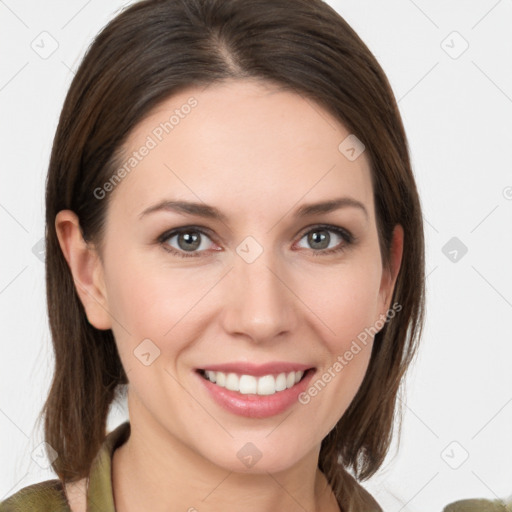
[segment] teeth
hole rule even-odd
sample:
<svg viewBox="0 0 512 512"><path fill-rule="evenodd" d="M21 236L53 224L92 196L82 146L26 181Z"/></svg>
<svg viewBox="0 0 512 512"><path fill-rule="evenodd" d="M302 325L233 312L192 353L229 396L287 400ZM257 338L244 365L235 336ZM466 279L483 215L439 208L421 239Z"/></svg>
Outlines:
<svg viewBox="0 0 512 512"><path fill-rule="evenodd" d="M298 383L304 374L304 371L294 371L287 373L282 373L275 375L266 375L258 378L250 375L239 375L235 373L226 373L206 370L205 377L212 382L231 391L238 391L242 394L247 394L270 395L289 388Z"/></svg>

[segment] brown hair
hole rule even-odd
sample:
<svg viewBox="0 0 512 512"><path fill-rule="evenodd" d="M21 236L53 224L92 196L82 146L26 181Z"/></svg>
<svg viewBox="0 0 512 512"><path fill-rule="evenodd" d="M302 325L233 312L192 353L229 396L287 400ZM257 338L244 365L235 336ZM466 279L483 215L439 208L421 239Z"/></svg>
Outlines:
<svg viewBox="0 0 512 512"><path fill-rule="evenodd" d="M401 310L376 336L368 371L352 403L332 431L322 440L319 464L339 500L349 508L349 496L356 494L349 470L360 480L370 477L381 466L390 445L398 393L403 376L415 354L423 326L424 308L424 238L420 203L411 167L406 137L394 95L385 74L368 48L339 14L321 0L143 0L118 14L95 38L76 73L64 103L52 149L46 187L46 274L48 311L55 355L55 371L49 395L41 412L45 417L45 439L59 454L51 466L62 481L74 481L87 475L93 458L105 437L107 416L120 385L128 382L118 355L112 332L99 330L89 324L56 236L55 217L60 210L71 209L79 216L83 237L100 245L108 199L98 200L92 192L110 179L118 164L119 152L131 131L159 103L187 87L211 84L232 78L262 80L306 97L325 108L364 143L370 162L382 263L388 267L393 226L403 225L405 247L392 301L401 304Z"/></svg>

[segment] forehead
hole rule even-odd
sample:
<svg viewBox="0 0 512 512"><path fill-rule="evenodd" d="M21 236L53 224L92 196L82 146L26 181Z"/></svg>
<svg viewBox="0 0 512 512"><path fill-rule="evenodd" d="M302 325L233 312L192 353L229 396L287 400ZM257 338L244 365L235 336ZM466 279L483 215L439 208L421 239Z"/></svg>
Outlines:
<svg viewBox="0 0 512 512"><path fill-rule="evenodd" d="M152 203L168 198L198 201L216 205L239 216L261 214L263 210L280 214L284 208L303 202L310 202L348 195L368 205L369 213L373 211L370 166L364 151L356 160L349 160L339 147L351 134L335 117L310 99L296 93L280 90L274 85L249 81L230 81L205 87L193 87L182 91L165 100L134 128L125 144L122 162L125 177L116 187L113 202L123 209L123 214L132 217Z"/></svg>

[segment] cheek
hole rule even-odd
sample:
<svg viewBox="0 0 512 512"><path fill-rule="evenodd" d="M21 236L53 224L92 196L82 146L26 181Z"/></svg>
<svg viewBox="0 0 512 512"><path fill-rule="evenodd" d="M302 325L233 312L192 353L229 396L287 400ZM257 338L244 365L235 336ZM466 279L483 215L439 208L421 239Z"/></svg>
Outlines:
<svg viewBox="0 0 512 512"><path fill-rule="evenodd" d="M326 327L322 331L322 337L328 341L331 352L343 350L346 345L366 328L372 327L379 316L379 293L381 272L379 266L360 263L359 265L349 265L332 269L324 274L315 274L303 282L302 294L307 298L306 302L310 308L318 317L317 324L321 323Z"/></svg>
<svg viewBox="0 0 512 512"><path fill-rule="evenodd" d="M203 307L206 302L201 302L219 279L217 273L206 274L204 269L195 271L151 265L138 259L136 255L125 254L121 260L123 264L111 266L108 270L107 286L109 311L114 319L112 328L122 362L127 373L134 369L140 370L139 360L132 356L149 351L162 356L156 360L159 366L164 361L172 363L204 326L205 319L209 319L214 312ZM132 373L130 379L136 378ZM117 261L113 258L109 261Z"/></svg>
<svg viewBox="0 0 512 512"><path fill-rule="evenodd" d="M321 435L325 436L336 424L346 411L356 394L366 374L372 350L374 333L372 330L379 316L378 303L378 295L380 280L379 267L362 266L350 266L333 273L330 279L315 280L322 283L322 293L317 286L318 293L309 295L314 302L307 303L318 318L312 320L326 350L326 357L307 390L299 398L299 402L316 417L321 419L322 430Z"/></svg>
<svg viewBox="0 0 512 512"><path fill-rule="evenodd" d="M135 387L138 393L150 393L142 402L150 403L155 389L163 390L174 384L164 369L169 359L174 360L183 348L183 326L187 324L187 309L189 290L170 273L166 276L154 268L142 267L125 257L122 269L118 268L109 274L109 308L114 320L112 329L122 363L129 380ZM161 384L155 388L155 379L161 379Z"/></svg>
<svg viewBox="0 0 512 512"><path fill-rule="evenodd" d="M137 335L162 337L186 312L194 304L193 299L199 297L201 292L194 280L189 280L184 272L179 270L170 271L153 266L141 261L136 256L125 255L122 260L122 265L113 266L109 269L107 285L108 293L108 303L111 314L133 335Z"/></svg>

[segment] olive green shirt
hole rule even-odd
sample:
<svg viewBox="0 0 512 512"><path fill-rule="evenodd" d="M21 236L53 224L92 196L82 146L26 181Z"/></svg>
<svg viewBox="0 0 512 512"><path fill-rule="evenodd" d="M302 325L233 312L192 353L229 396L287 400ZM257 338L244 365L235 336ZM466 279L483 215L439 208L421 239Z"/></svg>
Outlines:
<svg viewBox="0 0 512 512"><path fill-rule="evenodd" d="M128 439L130 434L130 422L126 421L120 425L106 436L105 440L92 463L88 481L86 501L87 505L87 512L115 512L111 473L112 459L114 451ZM60 479L53 479L30 485L21 489L0 503L0 512L72 512ZM512 506L506 506L502 501L474 500L463 500L448 505L442 512L512 512ZM364 488L354 481L359 491L367 499L373 510L381 510L373 498Z"/></svg>
<svg viewBox="0 0 512 512"><path fill-rule="evenodd" d="M105 440L92 463L89 478L87 490L87 512L115 512L112 486L111 471L112 456L116 448L122 445L128 438L130 434L130 424L127 420L106 436ZM72 512L61 482L57 479L53 479L27 486L0 503L0 512Z"/></svg>
<svg viewBox="0 0 512 512"><path fill-rule="evenodd" d="M443 512L512 512L512 503L506 503L501 500L495 500L491 501L484 499L467 499L454 502L443 509Z"/></svg>

